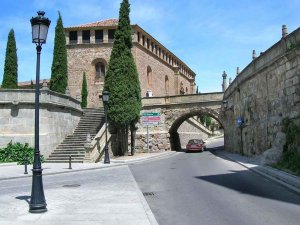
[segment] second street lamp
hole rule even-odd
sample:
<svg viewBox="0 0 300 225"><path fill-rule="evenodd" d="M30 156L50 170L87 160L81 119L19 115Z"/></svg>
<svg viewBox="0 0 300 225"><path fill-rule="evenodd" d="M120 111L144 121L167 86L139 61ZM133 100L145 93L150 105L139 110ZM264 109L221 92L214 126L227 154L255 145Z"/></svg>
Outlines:
<svg viewBox="0 0 300 225"><path fill-rule="evenodd" d="M32 42L36 44L37 55L36 74L35 99L35 146L33 167L32 186L31 197L29 205L29 212L34 213L41 213L47 211L46 205L47 206L44 194L42 178L42 172L40 156L39 143L39 101L40 87L39 83L40 79L40 56L42 47L42 44L46 43L47 35L49 26L51 22L48 18L44 17L45 12L41 11L38 11L38 16L33 18L30 20L32 28Z"/></svg>
<svg viewBox="0 0 300 225"><path fill-rule="evenodd" d="M109 99L109 92L107 91L103 91L102 95L102 99L104 104L105 120L105 129L106 135L105 150L105 154L104 163L106 164L110 164L109 154L109 150L107 136L108 136L107 133L107 106Z"/></svg>

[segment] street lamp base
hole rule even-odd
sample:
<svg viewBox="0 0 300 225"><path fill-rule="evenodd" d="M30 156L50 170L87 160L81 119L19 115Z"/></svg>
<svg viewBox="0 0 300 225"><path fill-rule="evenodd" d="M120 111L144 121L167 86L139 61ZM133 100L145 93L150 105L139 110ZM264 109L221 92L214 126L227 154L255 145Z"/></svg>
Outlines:
<svg viewBox="0 0 300 225"><path fill-rule="evenodd" d="M40 204L30 205L29 208L29 212L32 213L43 213L47 211L47 207L46 209L47 204L46 203L44 204Z"/></svg>

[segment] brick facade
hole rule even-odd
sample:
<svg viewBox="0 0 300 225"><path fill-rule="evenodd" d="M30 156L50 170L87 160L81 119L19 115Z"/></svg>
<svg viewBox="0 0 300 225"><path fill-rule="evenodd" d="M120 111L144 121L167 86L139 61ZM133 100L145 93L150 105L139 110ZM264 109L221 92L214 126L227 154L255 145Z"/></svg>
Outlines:
<svg viewBox="0 0 300 225"><path fill-rule="evenodd" d="M104 76L97 77L96 64L100 63L105 66L105 73L108 67L108 64L113 45L113 41L109 36L110 31L117 28L117 21L113 19L99 22L71 27L65 29L67 45L68 63L68 84L71 96L80 100L81 98L81 88L83 75L84 71L86 74L88 89L88 107L99 107L103 103L99 99L102 93L104 82ZM137 25L132 25L132 30L133 46L132 51L139 75L141 87L142 97L146 97L147 93L151 92L153 96L160 96L184 94L191 94L195 92L195 78L196 74L177 57ZM87 32L91 33L89 39L83 39L83 32ZM101 30L101 34L96 38L95 33ZM75 40L70 37L75 35ZM74 32L72 36L69 32Z"/></svg>

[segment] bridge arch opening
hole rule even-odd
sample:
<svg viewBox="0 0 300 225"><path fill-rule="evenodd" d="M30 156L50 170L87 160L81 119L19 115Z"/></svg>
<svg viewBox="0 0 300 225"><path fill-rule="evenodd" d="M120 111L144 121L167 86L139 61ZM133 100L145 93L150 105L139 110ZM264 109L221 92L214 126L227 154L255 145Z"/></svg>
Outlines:
<svg viewBox="0 0 300 225"><path fill-rule="evenodd" d="M174 120L171 125L169 131L169 140L170 142L171 150L176 151L181 151L183 145L184 147L186 143L188 138L192 139L197 137L197 133L189 135L187 134L185 138L183 138L183 135L180 135L180 128L184 123L186 120L192 127L192 125L199 128L199 135L198 139L205 139L200 136L201 129L205 129L205 128L198 119L204 116L212 118L216 122L218 127L222 129L224 129L223 123L220 119L219 114L215 111L211 109L210 109L205 108L201 109L184 113L176 118L174 118ZM204 131L202 132L206 132L208 131ZM185 140L180 140L183 139Z"/></svg>

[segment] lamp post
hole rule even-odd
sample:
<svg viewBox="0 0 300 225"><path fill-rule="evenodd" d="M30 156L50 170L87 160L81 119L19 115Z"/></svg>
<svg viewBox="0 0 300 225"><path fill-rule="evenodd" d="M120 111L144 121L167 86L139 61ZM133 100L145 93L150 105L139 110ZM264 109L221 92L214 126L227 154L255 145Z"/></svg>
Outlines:
<svg viewBox="0 0 300 225"><path fill-rule="evenodd" d="M29 212L34 213L41 213L47 211L45 198L44 194L42 178L42 171L40 158L39 143L39 99L40 89L39 85L40 81L40 57L42 46L42 44L46 43L46 40L49 26L51 22L49 19L44 17L45 12L41 11L38 11L38 16L34 17L30 20L32 28L32 40L36 45L37 54L36 75L35 98L35 147L33 167L32 186L31 197L29 205Z"/></svg>
<svg viewBox="0 0 300 225"><path fill-rule="evenodd" d="M102 99L104 104L105 118L105 130L106 134L104 135L106 135L105 150L105 155L104 164L110 164L109 154L109 150L107 136L107 106L109 99L109 92L107 91L103 91L102 95Z"/></svg>

